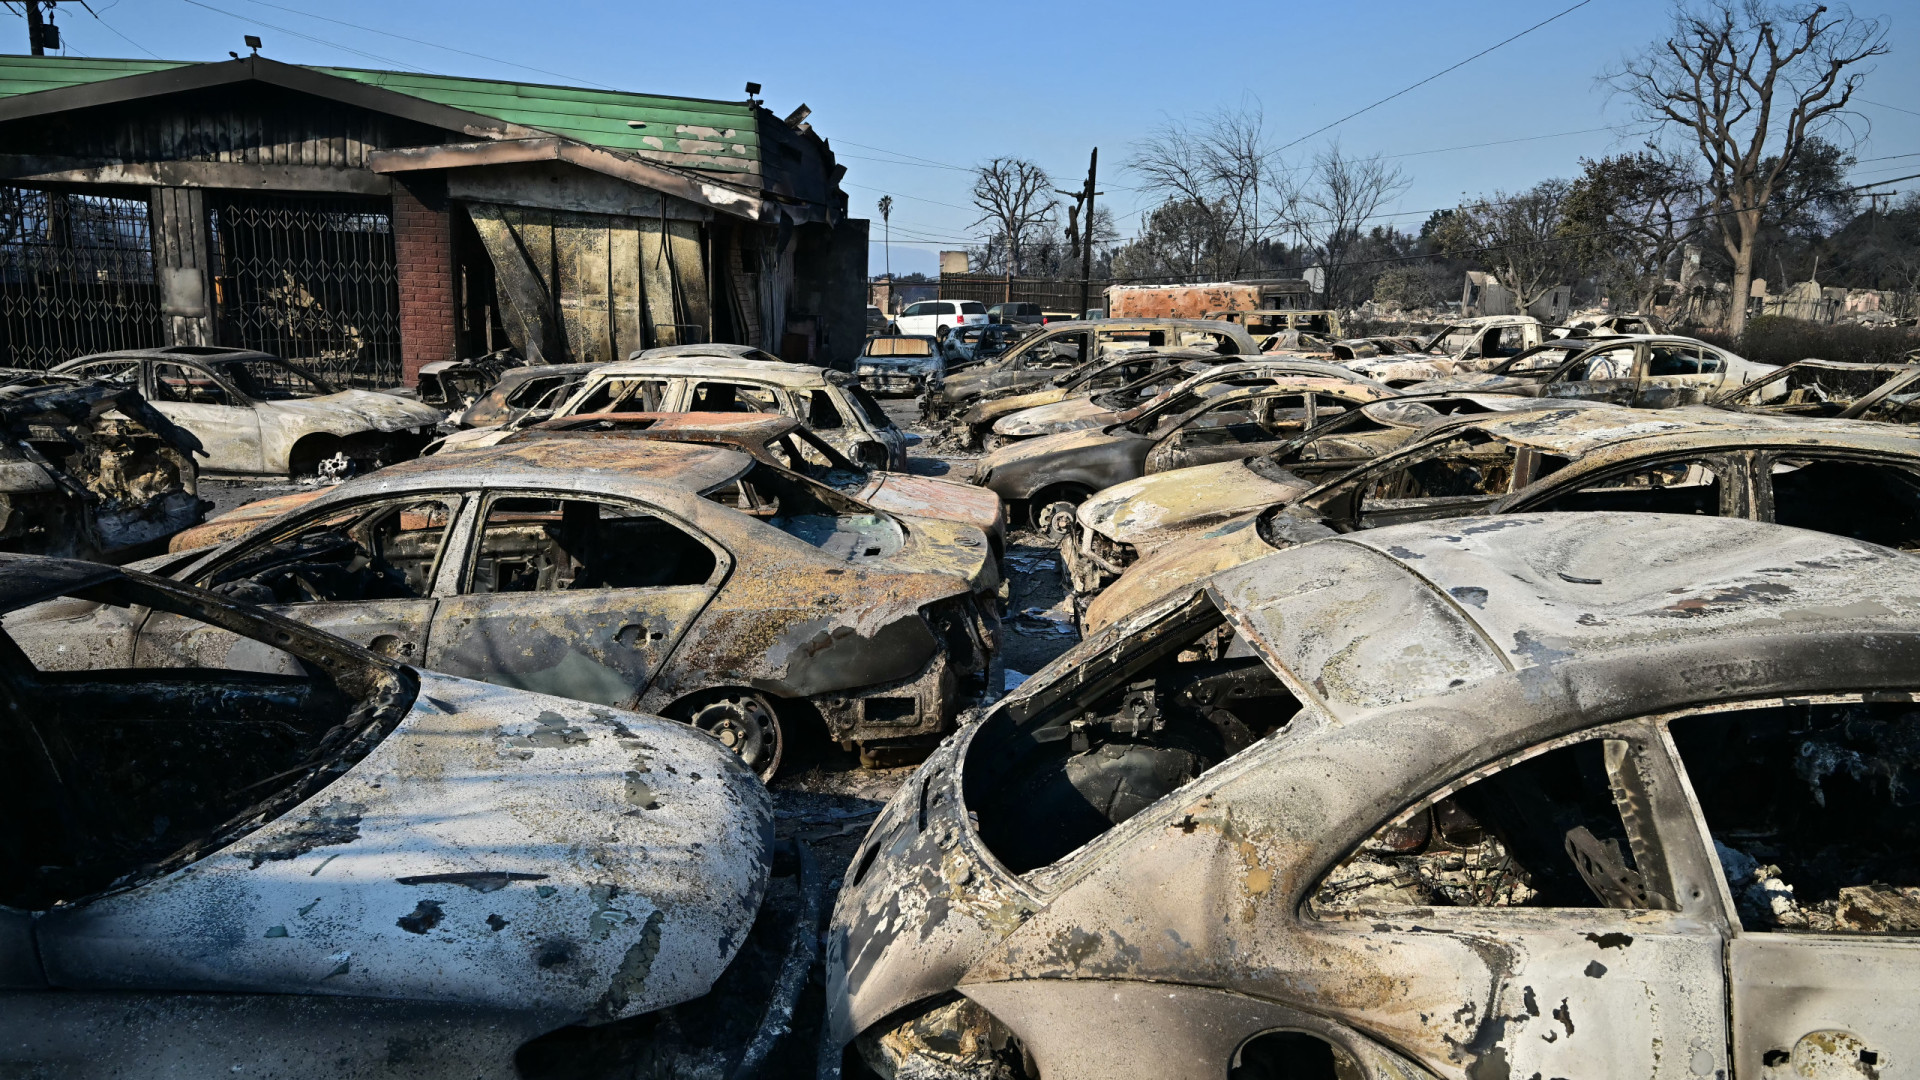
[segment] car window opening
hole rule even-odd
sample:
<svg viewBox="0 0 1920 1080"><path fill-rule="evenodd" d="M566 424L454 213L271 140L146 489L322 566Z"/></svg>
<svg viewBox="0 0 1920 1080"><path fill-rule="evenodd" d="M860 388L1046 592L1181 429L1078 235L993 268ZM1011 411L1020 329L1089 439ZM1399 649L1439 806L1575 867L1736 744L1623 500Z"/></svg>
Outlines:
<svg viewBox="0 0 1920 1080"><path fill-rule="evenodd" d="M1300 705L1208 600L1202 598L1087 663L1048 697L1032 699L994 714L974 739L966 767L965 804L977 815L980 840L1013 873L1023 873L1056 862L1290 722Z"/></svg>
<svg viewBox="0 0 1920 1080"><path fill-rule="evenodd" d="M1835 534L1905 550L1920 550L1920 478L1907 469L1874 462L1785 457L1776 459L1770 469L1775 523Z"/></svg>
<svg viewBox="0 0 1920 1080"><path fill-rule="evenodd" d="M0 761L0 809L10 821L39 823L9 830L0 844L0 905L31 912L151 880L232 841L297 805L371 750L405 714L416 688L410 675L341 644L241 613L212 622L196 599L123 579L75 593L51 605L151 606L156 616L179 621L194 651L145 650L129 665L102 665L96 654L60 650L71 637L65 620L33 620L34 607L13 612L0 639L0 689L15 751ZM351 814L352 808L320 805L309 812L323 827L328 813ZM270 848L254 855L260 861L290 857ZM225 626L246 628L244 638Z"/></svg>
<svg viewBox="0 0 1920 1080"><path fill-rule="evenodd" d="M757 462L745 475L707 490L705 498L764 520L769 525L829 555L849 561L889 557L898 553L905 541L905 532L897 521L826 486Z"/></svg>
<svg viewBox="0 0 1920 1080"><path fill-rule="evenodd" d="M1654 836L1620 810L1642 796L1634 745L1625 740L1593 738L1524 758L1437 800L1426 801L1381 827L1322 880L1309 899L1309 911L1319 916L1413 908L1573 908L1672 909L1671 891Z"/></svg>
<svg viewBox="0 0 1920 1080"><path fill-rule="evenodd" d="M247 546L200 583L217 594L251 604L290 604L416 598L429 595L446 538L458 506L457 498L429 498L356 506L336 511L261 543Z"/></svg>
<svg viewBox="0 0 1920 1080"><path fill-rule="evenodd" d="M1795 703L1677 718L1668 726L1714 842L1742 926L1749 931L1920 934L1920 741L1920 713L1908 702L1862 703Z"/></svg>
<svg viewBox="0 0 1920 1080"><path fill-rule="evenodd" d="M713 576L717 561L711 549L674 524L652 514L621 505L584 500L510 496L495 498L489 506L468 590L472 593L504 593L602 589L654 588L705 585Z"/></svg>
<svg viewBox="0 0 1920 1080"><path fill-rule="evenodd" d="M1698 460L1659 463L1608 476L1546 501L1536 508L1541 511L1620 511L1717 516L1721 512L1723 483L1719 470L1710 462Z"/></svg>

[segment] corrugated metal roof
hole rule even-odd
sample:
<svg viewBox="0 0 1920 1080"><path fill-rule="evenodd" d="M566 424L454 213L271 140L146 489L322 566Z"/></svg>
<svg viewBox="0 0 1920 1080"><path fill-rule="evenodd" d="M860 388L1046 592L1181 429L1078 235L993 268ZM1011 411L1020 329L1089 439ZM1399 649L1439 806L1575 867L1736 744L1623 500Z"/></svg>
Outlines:
<svg viewBox="0 0 1920 1080"><path fill-rule="evenodd" d="M587 144L719 172L756 172L760 154L754 111L749 104L560 86L411 73L308 65L311 70L567 137ZM0 98L188 66L189 62L0 55Z"/></svg>

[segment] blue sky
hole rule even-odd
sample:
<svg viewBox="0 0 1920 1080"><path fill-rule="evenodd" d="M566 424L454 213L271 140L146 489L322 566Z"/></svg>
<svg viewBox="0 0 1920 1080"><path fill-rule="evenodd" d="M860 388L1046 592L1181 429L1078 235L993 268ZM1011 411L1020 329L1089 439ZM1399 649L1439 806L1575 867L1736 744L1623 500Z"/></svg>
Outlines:
<svg viewBox="0 0 1920 1080"><path fill-rule="evenodd" d="M984 2L923 7L754 1L644 5L587 0L338 0L322 5L283 0L92 0L98 20L73 1L56 9L71 55L220 59L249 32L265 38L264 54L290 62L407 69L717 98L739 98L746 80L761 82L768 106L783 114L803 101L849 171L845 181L856 215L875 217L878 196L894 195L892 265L895 272L935 271L937 249L963 245L976 212L967 206L968 166L1002 153L1031 158L1050 170L1061 187L1076 187L1092 145L1101 147L1102 185L1123 235L1133 235L1146 202L1123 167L1132 144L1159 122L1254 103L1283 143L1461 61L1575 2L1351 0L1347 4L1214 2L1200 9L1131 0L1086 4ZM1383 221L1415 228L1430 208L1576 171L1578 159L1634 146L1616 130L1626 111L1595 84L1595 75L1662 32L1669 8L1660 0L1592 0L1559 20L1285 153L1296 164L1336 136L1348 152L1392 154L1413 182ZM1867 80L1860 110L1863 160L1856 173L1860 181L1920 173L1920 18L1883 0L1857 11L1892 16L1892 53ZM0 25L0 48L17 51L25 40L23 21L11 14ZM878 273L885 257L877 241L869 265Z"/></svg>

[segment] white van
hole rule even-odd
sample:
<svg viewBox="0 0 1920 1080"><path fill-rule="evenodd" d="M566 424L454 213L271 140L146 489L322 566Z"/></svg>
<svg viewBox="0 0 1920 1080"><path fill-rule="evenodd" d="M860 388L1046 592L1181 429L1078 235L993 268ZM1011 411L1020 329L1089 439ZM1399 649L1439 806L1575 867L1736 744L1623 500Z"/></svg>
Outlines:
<svg viewBox="0 0 1920 1080"><path fill-rule="evenodd" d="M938 328L988 324L987 306L977 301L939 300L910 304L894 321L900 335L936 336Z"/></svg>

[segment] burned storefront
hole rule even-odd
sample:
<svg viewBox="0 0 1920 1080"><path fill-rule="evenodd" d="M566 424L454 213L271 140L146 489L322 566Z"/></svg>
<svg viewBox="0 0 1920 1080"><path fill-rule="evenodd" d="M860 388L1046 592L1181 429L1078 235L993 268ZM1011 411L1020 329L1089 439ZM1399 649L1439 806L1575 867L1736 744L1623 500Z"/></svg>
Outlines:
<svg viewBox="0 0 1920 1080"><path fill-rule="evenodd" d="M224 345L273 352L338 383L375 386L412 382L423 364L508 350L534 363L601 362L660 345L714 342L749 344L798 362L851 361L863 336L866 222L848 219L833 152L798 111L783 119L751 99L727 102L393 72L295 66L256 56L209 63L0 56L0 366L42 368L85 354L137 347Z"/></svg>

